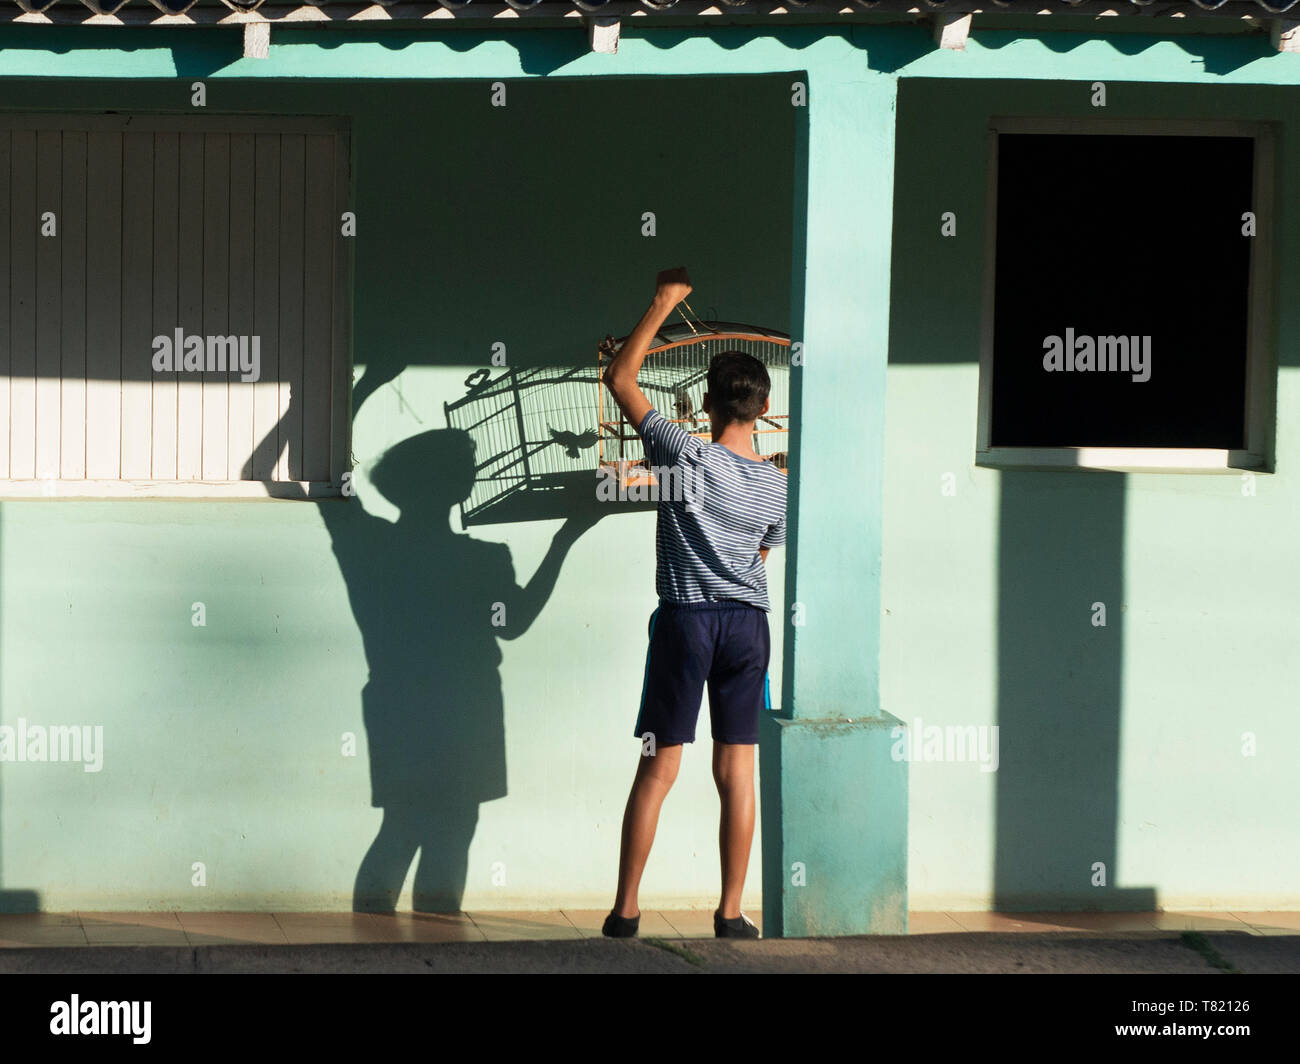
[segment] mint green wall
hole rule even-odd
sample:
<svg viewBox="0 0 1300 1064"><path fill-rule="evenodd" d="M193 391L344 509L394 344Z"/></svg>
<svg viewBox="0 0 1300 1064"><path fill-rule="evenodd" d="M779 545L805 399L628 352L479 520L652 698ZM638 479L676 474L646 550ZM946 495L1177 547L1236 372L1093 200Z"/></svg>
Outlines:
<svg viewBox="0 0 1300 1064"><path fill-rule="evenodd" d="M0 764L0 888L11 904L33 890L42 908L349 908L355 874L381 818L372 806L360 696L368 665L325 519L350 504L36 501L0 503L0 722L102 725L105 767L97 774L69 764ZM684 262L692 269L697 313L789 330L795 116L785 78L715 80L511 82L506 109L490 109L487 85L408 83L361 86L252 82L214 84L212 108L279 113L327 112L351 116L355 167L355 364L386 381L357 410L354 439L362 504L385 519L397 513L368 482L369 465L394 441L447 423L442 405L465 395L464 379L505 341L512 365L575 365L592 371L600 338L630 331L651 297L656 269ZM572 547L546 608L526 635L500 644L508 795L481 807L464 900L466 908L603 907L612 901L622 809L641 749L633 735L654 586L654 514L647 511L606 515ZM666 814L644 890L646 904L715 904L717 811L706 709ZM175 83L20 82L5 84L8 108L149 110L187 105L188 89ZM468 624L485 625L493 602L447 572L444 596L406 617L418 658ZM472 526L474 539L506 544L520 584L532 578L561 522L551 519ZM772 690L781 691L784 551L769 560L774 605ZM430 571L423 556L386 557L362 544L360 566L385 574ZM474 735L483 706L451 704L449 734ZM560 397L586 403L594 426L596 390L593 384ZM470 684L448 674L446 697L470 699ZM747 905L760 906L757 840ZM656 212L658 236L642 237L642 211ZM206 863L207 887L191 887L192 862ZM207 627L191 626L191 603L205 603ZM340 754L347 732L357 734L357 757ZM594 502L594 473L585 494L562 509Z"/></svg>
<svg viewBox="0 0 1300 1064"><path fill-rule="evenodd" d="M1300 618L1292 591L1300 580L1293 536L1300 500L1294 301L1282 297L1277 315L1280 362L1276 473L1255 477L1255 497L1244 496L1240 475L1005 473L972 467L977 407L987 119L994 114L1093 116L1088 82L953 81L905 79L900 88L886 467L882 703L895 716L925 725L1000 725L1000 765L996 775L969 763L911 763L910 885L913 908L1147 907L1294 908L1300 875L1294 759L1300 736L1291 696L1299 676L1291 646ZM1105 116L1240 119L1279 123L1278 204L1275 219L1276 280L1282 292L1294 290L1300 243L1300 220L1293 209L1300 89L1111 84ZM1097 174L1097 181L1122 181L1159 211L1161 195L1137 174ZM957 214L957 237L939 235L943 211ZM1107 628L1090 624L1095 600L1107 604ZM1107 886L1090 883L1096 860L1107 865ZM1188 299L1213 277L1187 277ZM1257 754L1243 757L1244 733L1256 735ZM940 491L945 473L955 474L955 496Z"/></svg>
<svg viewBox="0 0 1300 1064"><path fill-rule="evenodd" d="M1277 472L1244 501L1233 477L1015 478L971 468L984 114L1086 107L1086 84L1107 79L1112 113L1169 113L1183 82L1204 87L1185 114L1277 116L1300 77L1297 57L1271 54L1265 38L1123 35L1115 41L977 27L964 55L937 51L925 26L626 32L617 57L588 54L581 30L436 35L275 32L269 60L239 60L236 31L0 30L6 108L187 110L190 81L207 80L210 110L352 113L358 199L356 362L404 347L430 354L402 377L402 398L382 388L359 414L355 453L367 461L392 440L435 423L470 365L483 321L504 321L528 347L540 322L551 362L636 319L650 271L673 260L688 260L702 292L747 271L718 311L833 340L802 411L821 420L799 464L834 463L841 435L878 440L884 349L876 326L891 309L883 451L857 459L842 496L801 504L803 514L839 522L825 551L801 530L799 587L816 590L808 615L854 618L806 632L786 692L806 718L884 711L946 724L1016 720L1021 767L1004 781L965 765L911 765L910 905L1293 905L1295 792L1286 752L1297 744L1287 705L1288 553L1295 506L1286 486L1295 390L1281 371ZM65 723L99 715L126 743L118 776L5 765L0 772L0 891L35 890L44 908L341 906L379 815L368 807L365 760L338 757L339 733L359 729L364 656L319 513L293 505L7 503L0 507L0 715ZM502 651L510 796L484 806L470 858L467 907L607 905L632 754L617 755L637 693L651 585L650 516L608 517L576 544L537 627ZM836 88L841 121L856 101L878 118L899 78L898 206L892 271L827 239L846 200L807 188L808 263L789 174L718 172L719 137L762 148L769 166L797 133L787 85L806 75L811 88L810 173L852 174L884 248L887 220L870 202L890 185L889 146L856 136L847 151L817 131L818 86ZM646 903L710 903L716 886L715 801L701 748L684 769L646 879ZM682 145L659 177L679 216L651 246L601 220L623 208L613 189L656 190L635 174L658 144ZM1130 608L1111 611L1110 644L1079 645L1094 630L1050 610L1055 580L1091 596L1090 577ZM473 529L510 546L518 576L531 574L557 523ZM472 287L455 291L427 255L435 217L470 258ZM1063 845L1050 816L1063 734L1078 748ZM566 82L596 75L774 73L771 81ZM719 220L769 236L737 255L699 235ZM937 246L937 212L952 203L967 221L957 248ZM948 82L941 108L908 109L913 78ZM488 111L486 79L509 78L520 110ZM1053 716L1037 695L1064 677L1084 683ZM493 162L529 143L538 151L482 191ZM879 698L874 622L876 555L883 578ZM1108 897L1087 888L1087 862L1110 860ZM1058 546L1023 575L1012 563L1044 537ZM1295 239L1280 244L1280 289L1294 289ZM1113 750L1087 729L1097 698L1106 705ZM460 192L439 216L434 168ZM189 628L189 602L208 601L208 629ZM189 887L192 860L208 862L209 888ZM1239 758L1241 731L1260 735L1259 756ZM957 472L957 498L939 495L939 474ZM439 132L463 147L454 176ZM470 79L415 90L401 78ZM490 885L493 862L505 861L506 887ZM846 862L872 843L843 838ZM1015 77L1018 83L986 88L966 80ZM1018 638L1039 652L1015 667ZM1281 348L1297 322L1281 308ZM1282 174L1296 173L1283 130ZM527 178L550 158L550 181ZM330 87L330 78L385 79Z"/></svg>

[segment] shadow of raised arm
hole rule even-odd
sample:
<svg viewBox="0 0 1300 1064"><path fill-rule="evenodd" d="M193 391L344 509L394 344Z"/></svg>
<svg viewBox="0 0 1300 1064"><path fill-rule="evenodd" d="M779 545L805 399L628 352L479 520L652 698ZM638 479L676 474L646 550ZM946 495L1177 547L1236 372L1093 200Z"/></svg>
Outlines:
<svg viewBox="0 0 1300 1064"><path fill-rule="evenodd" d="M282 499L311 501L317 504L321 517L334 542L337 551L340 546L340 532L345 524L367 523L381 520L366 512L354 495L310 497L298 482L281 482L277 490L277 497ZM246 480L254 478L255 469L273 469L287 446L292 446L289 440L280 438L283 426L294 422L296 394L291 391L289 404L279 419L256 445L241 470L241 477Z"/></svg>
<svg viewBox="0 0 1300 1064"><path fill-rule="evenodd" d="M567 519L554 536L546 554L532 578L525 587L515 587L509 615L512 619L510 624L499 631L500 638L512 640L522 636L532 625L550 597L567 554L577 539L604 515L598 510L588 509Z"/></svg>

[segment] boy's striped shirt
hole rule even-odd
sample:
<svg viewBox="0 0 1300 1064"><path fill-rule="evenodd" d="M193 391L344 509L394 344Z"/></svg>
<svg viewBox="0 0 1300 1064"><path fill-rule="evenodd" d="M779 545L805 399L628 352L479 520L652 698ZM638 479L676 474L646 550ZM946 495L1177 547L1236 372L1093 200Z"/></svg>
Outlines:
<svg viewBox="0 0 1300 1064"><path fill-rule="evenodd" d="M699 439L651 408L640 427L648 461L660 482L656 539L656 590L661 600L676 603L697 603L721 600L739 600L769 611L766 566L757 550L785 543L787 476L771 463L741 457L722 445Z"/></svg>

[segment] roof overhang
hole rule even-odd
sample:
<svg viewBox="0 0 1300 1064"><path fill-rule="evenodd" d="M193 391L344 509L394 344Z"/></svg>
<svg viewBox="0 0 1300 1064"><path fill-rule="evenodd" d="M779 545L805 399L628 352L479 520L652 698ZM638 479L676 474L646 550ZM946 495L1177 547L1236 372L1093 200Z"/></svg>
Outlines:
<svg viewBox="0 0 1300 1064"><path fill-rule="evenodd" d="M616 52L622 26L670 26L703 29L723 25L795 25L853 23L930 23L939 46L962 50L973 25L1044 19L1057 23L1055 28L1078 30L1080 18L1090 23L1087 32L1103 32L1122 23L1165 33L1195 24L1211 27L1212 32L1269 32L1278 51L1300 51L1300 0L999 0L783 0L779 2L736 3L731 0L477 0L375 3L323 0L317 3L287 3L279 0L0 0L0 19L12 24L107 26L245 26L245 56L266 57L273 27L423 27L449 29L460 27L585 27L594 52ZM1096 25L1102 19L1116 23Z"/></svg>

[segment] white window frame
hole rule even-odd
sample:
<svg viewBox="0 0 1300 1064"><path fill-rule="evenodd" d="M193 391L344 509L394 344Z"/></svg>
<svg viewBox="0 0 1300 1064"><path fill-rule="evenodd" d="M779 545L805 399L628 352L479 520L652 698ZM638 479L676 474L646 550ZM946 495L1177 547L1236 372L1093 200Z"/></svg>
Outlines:
<svg viewBox="0 0 1300 1064"><path fill-rule="evenodd" d="M1277 365L1272 343L1273 259L1272 239L1275 174L1275 135L1271 123L1223 120L1069 118L996 116L989 119L985 256L976 455L975 465L1011 469L1071 469L1131 472L1204 473L1271 472ZM990 441L993 388L993 354L998 182L998 138L1000 133L1248 137L1254 140L1253 203L1257 229L1252 241L1248 277L1245 438L1244 449L1179 448L1061 447L992 447Z"/></svg>

